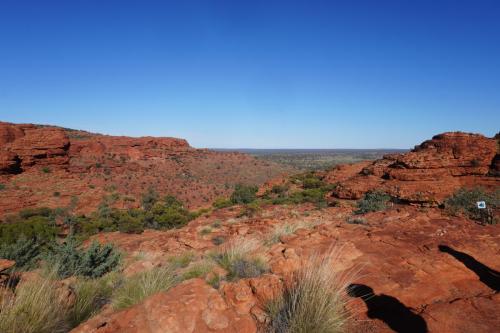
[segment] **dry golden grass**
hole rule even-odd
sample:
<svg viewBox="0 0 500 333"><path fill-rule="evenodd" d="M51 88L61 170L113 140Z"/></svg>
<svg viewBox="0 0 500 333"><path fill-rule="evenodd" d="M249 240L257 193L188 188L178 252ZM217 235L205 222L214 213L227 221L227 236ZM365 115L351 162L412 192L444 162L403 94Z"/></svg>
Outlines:
<svg viewBox="0 0 500 333"><path fill-rule="evenodd" d="M214 261L228 272L227 279L232 280L243 278L255 277L262 274L268 270L267 262L264 258L256 253L261 245L261 242L253 238L237 238L223 245L219 252L213 254L212 257Z"/></svg>
<svg viewBox="0 0 500 333"><path fill-rule="evenodd" d="M295 222L291 222L282 224L278 224L274 226L274 227L266 239L265 242L266 245L271 245L276 243L280 241L280 237L287 235L293 234L297 230L303 228L309 229L317 225L317 223L301 221L297 221Z"/></svg>
<svg viewBox="0 0 500 333"><path fill-rule="evenodd" d="M267 331L274 333L336 333L345 332L349 317L346 307L347 300L346 289L351 282L352 274L347 273L341 274L332 269L332 265L339 254L339 250L331 249L327 254L312 256L306 265L294 275L290 282L286 285L282 296L268 303L267 310L271 321Z"/></svg>
<svg viewBox="0 0 500 333"><path fill-rule="evenodd" d="M0 305L0 332L5 333L51 333L66 332L68 329L67 320L67 309L56 288L55 282L50 279L42 278L38 278L23 282L16 288L14 297L4 297Z"/></svg>
<svg viewBox="0 0 500 333"><path fill-rule="evenodd" d="M129 307L140 302L146 298L156 293L167 290L176 285L179 280L175 273L175 267L169 265L167 266L154 268L148 271L141 272L125 280L123 284L115 291L112 297L112 304L114 309L121 309Z"/></svg>

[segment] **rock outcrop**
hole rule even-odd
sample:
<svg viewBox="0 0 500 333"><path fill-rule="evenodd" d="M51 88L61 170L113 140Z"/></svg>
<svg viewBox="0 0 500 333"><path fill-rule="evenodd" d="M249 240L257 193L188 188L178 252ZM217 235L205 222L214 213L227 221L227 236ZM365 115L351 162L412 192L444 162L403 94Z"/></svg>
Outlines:
<svg viewBox="0 0 500 333"><path fill-rule="evenodd" d="M218 292L201 279L192 279L175 287L167 292L156 294L143 302L128 309L109 315L97 316L73 330L73 333L93 332L100 333L120 332L125 333L165 333L213 332L230 333L234 332L247 333L257 333L257 326L249 314L239 314L231 307L227 303Z"/></svg>
<svg viewBox="0 0 500 333"><path fill-rule="evenodd" d="M68 137L63 129L51 127L44 127L32 125L17 125L5 123L0 123L0 174L14 174L22 172L33 166L51 166L60 167L68 164L69 160L68 152L69 146L69 141Z"/></svg>
<svg viewBox="0 0 500 333"><path fill-rule="evenodd" d="M414 203L439 204L448 196L462 186L480 185L491 188L499 185L498 177L494 176L498 167L497 140L488 138L478 134L472 134L457 132L451 132L438 135L416 147L410 152L398 155L396 154L388 155L363 168L360 172L348 178L338 179L334 174L332 178L340 182L333 194L337 197L343 199L359 199L368 191L374 189L380 189L403 201ZM328 173L326 179L329 179Z"/></svg>

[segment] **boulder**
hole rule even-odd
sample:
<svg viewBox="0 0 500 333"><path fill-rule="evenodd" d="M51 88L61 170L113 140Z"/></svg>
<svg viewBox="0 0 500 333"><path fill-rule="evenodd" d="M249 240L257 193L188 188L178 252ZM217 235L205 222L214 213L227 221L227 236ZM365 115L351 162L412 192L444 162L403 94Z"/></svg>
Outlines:
<svg viewBox="0 0 500 333"><path fill-rule="evenodd" d="M158 293L148 298L143 302L125 310L109 314L98 315L71 331L75 333L91 332L108 333L114 332L129 333L179 333L202 332L226 332L253 333L258 331L256 325L250 314L240 314L230 307L218 292L201 279L191 279L173 288L167 292Z"/></svg>

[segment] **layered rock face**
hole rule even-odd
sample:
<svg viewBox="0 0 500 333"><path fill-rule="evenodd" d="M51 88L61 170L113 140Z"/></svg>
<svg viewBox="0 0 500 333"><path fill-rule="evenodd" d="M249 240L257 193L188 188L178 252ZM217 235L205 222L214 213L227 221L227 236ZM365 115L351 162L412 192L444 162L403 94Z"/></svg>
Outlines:
<svg viewBox="0 0 500 333"><path fill-rule="evenodd" d="M19 173L33 166L54 166L58 167L67 165L69 161L68 150L70 145L68 137L63 129L48 127L43 127L32 125L16 125L5 123L0 123L0 174L14 174Z"/></svg>
<svg viewBox="0 0 500 333"><path fill-rule="evenodd" d="M367 191L377 188L385 191L393 196L405 201L419 203L437 204L462 186L479 185L487 187L494 187L499 185L499 180L496 176L498 167L497 140L474 134L455 132L451 132L438 135L416 147L409 153L397 155L387 155L382 159L374 162L349 178L341 180L339 185L334 191L334 195L343 199L359 199Z"/></svg>

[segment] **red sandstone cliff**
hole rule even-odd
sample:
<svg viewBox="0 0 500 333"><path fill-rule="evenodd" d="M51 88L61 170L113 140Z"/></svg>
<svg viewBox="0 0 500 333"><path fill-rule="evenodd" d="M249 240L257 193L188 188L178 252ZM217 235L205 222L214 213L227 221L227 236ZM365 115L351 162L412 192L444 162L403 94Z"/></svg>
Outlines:
<svg viewBox="0 0 500 333"><path fill-rule="evenodd" d="M285 167L258 160L248 155L236 153L223 153L190 147L186 140L174 138L108 136L54 127L28 124L0 123L0 183L3 187L0 191L0 217L6 213L12 213L24 208L41 206L62 207L69 205L72 197L78 198L77 212L89 212L97 208L104 197L113 197L115 207L127 208L140 206L140 196L149 188L153 188L162 195L170 194L178 197L192 207L208 205L217 197L230 194L232 185L239 182L259 184L288 171Z"/></svg>

